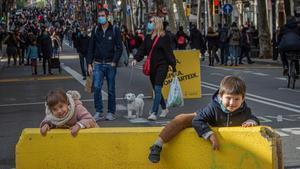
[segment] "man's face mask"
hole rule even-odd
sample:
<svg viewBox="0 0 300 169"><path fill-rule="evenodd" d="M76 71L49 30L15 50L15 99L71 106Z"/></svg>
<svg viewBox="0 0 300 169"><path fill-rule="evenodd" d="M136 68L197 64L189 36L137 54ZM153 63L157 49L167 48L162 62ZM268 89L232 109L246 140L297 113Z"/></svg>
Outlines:
<svg viewBox="0 0 300 169"><path fill-rule="evenodd" d="M101 24L105 24L107 22L106 17L102 16L99 16L98 19L98 23Z"/></svg>

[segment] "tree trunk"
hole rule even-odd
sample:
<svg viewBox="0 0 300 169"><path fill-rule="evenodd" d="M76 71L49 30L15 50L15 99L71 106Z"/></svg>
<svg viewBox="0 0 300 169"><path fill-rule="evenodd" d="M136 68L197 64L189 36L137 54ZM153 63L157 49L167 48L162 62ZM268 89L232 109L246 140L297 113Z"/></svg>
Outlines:
<svg viewBox="0 0 300 169"><path fill-rule="evenodd" d="M183 25L184 31L185 32L187 32L188 22L187 18L186 18L183 6L183 0L175 0L176 2L177 11L178 15L178 24L179 22L182 27Z"/></svg>
<svg viewBox="0 0 300 169"><path fill-rule="evenodd" d="M172 32L176 32L177 28L176 27L176 21L174 11L173 0L166 0L166 2L165 2L167 6L168 18L169 25Z"/></svg>
<svg viewBox="0 0 300 169"><path fill-rule="evenodd" d="M291 7L290 0L284 0L284 4L286 17L290 17L291 15Z"/></svg>
<svg viewBox="0 0 300 169"><path fill-rule="evenodd" d="M266 6L266 1L264 0L258 0L257 3L259 4L257 4L259 20L258 24L259 38L259 44L260 48L259 57L262 58L272 58L272 50L270 34L269 29L267 17Z"/></svg>

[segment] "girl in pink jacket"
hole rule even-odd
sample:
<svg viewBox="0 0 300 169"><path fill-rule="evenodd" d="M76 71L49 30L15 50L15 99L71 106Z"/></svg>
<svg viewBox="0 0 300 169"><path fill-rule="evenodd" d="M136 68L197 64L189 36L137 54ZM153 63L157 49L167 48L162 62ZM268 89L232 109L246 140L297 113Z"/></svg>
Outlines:
<svg viewBox="0 0 300 169"><path fill-rule="evenodd" d="M45 109L46 116L40 125L40 133L45 136L48 131L53 128L70 128L72 136L76 136L78 132L81 128L94 128L98 126L95 120L83 105L81 101L79 100L81 96L78 91L68 91L66 94L65 91L61 89L56 89L49 92L46 98L46 104L45 102L46 111Z"/></svg>

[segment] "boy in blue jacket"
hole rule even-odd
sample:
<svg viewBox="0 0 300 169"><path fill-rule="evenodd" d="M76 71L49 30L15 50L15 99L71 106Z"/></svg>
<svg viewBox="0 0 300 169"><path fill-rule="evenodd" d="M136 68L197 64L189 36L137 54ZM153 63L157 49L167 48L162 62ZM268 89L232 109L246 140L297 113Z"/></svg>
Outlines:
<svg viewBox="0 0 300 169"><path fill-rule="evenodd" d="M221 82L219 90L213 95L212 100L207 106L201 109L194 113L186 114L182 114L177 116L168 124L164 128L159 135L159 137L156 141L150 148L149 160L154 163L158 163L160 160L160 153L162 149L163 144L168 142L178 134L179 132L188 127L194 127L198 135L203 138L210 141L214 150L219 150L219 144L217 138L209 126L216 127L226 127L237 126L250 127L254 126L259 125L259 121L253 114L252 116L251 110L247 105L245 101L246 90L246 86L243 80L235 76L225 76Z"/></svg>
<svg viewBox="0 0 300 169"><path fill-rule="evenodd" d="M38 53L38 48L36 44L36 41L33 41L32 44L29 45L27 49L27 56L29 60L30 58L31 63L32 73L32 75L37 75L37 60L39 52Z"/></svg>

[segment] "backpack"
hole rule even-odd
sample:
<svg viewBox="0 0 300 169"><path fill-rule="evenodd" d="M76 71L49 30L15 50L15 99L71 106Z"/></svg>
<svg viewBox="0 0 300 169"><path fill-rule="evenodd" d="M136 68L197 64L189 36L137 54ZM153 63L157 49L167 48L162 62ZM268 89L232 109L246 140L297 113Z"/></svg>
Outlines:
<svg viewBox="0 0 300 169"><path fill-rule="evenodd" d="M240 40L240 35L239 30L233 30L231 36L231 40L235 42L239 42Z"/></svg>
<svg viewBox="0 0 300 169"><path fill-rule="evenodd" d="M228 38L227 33L229 33L225 30L221 30L219 39L220 41L220 42L224 43L228 42Z"/></svg>
<svg viewBox="0 0 300 169"><path fill-rule="evenodd" d="M134 46L136 43L136 42L134 38L131 38L130 41L130 46Z"/></svg>
<svg viewBox="0 0 300 169"><path fill-rule="evenodd" d="M177 42L180 46L181 45L185 44L186 41L184 36L182 35L180 35L177 40Z"/></svg>

